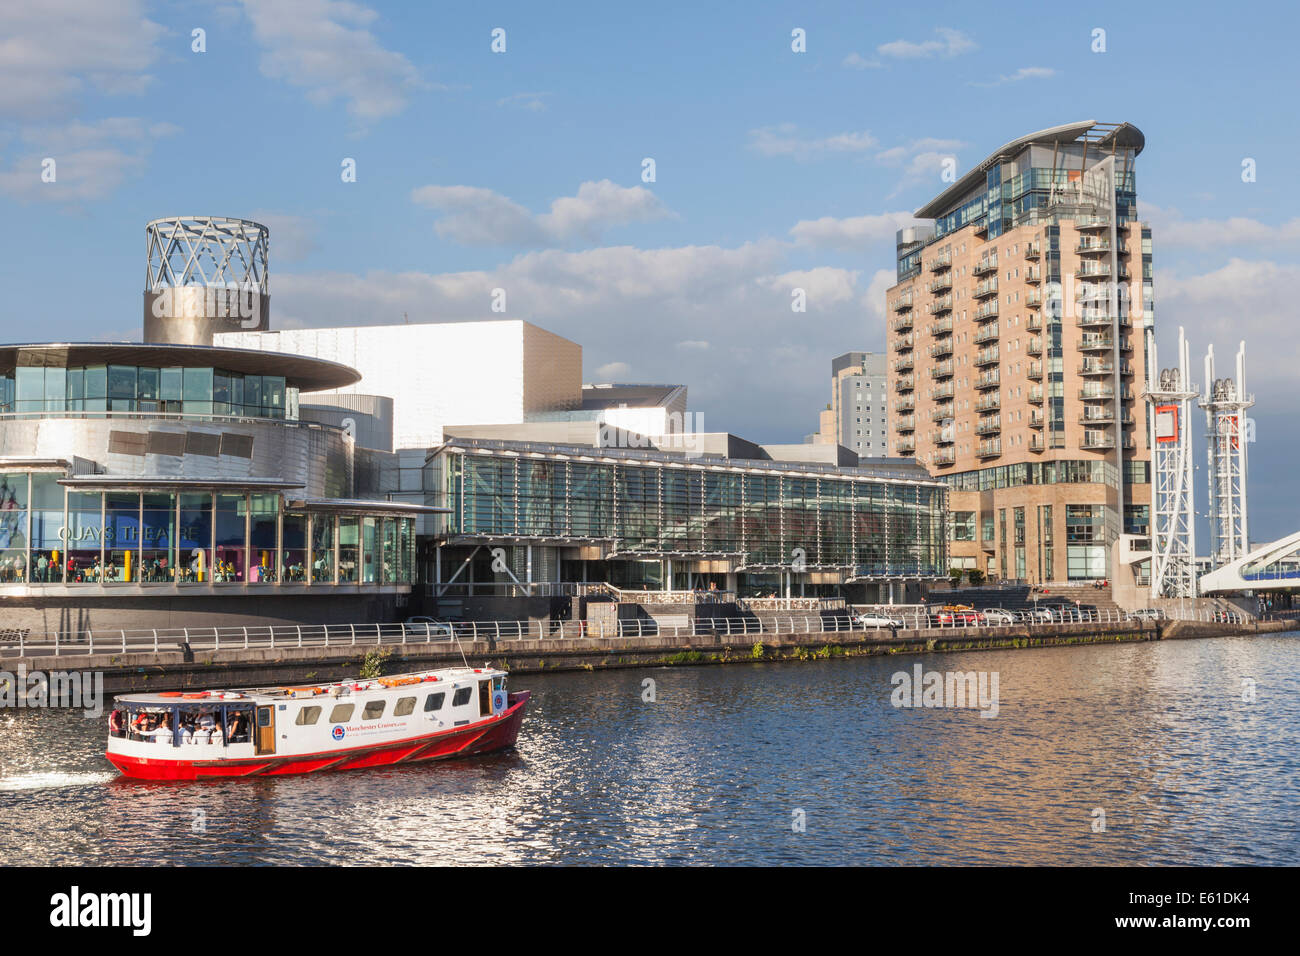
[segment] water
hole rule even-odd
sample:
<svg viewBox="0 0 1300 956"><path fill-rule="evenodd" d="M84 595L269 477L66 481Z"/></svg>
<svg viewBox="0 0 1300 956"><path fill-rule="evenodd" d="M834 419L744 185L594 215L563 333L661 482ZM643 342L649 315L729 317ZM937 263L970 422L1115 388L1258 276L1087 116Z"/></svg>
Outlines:
<svg viewBox="0 0 1300 956"><path fill-rule="evenodd" d="M443 764L287 778L188 784L149 784L118 779L102 756L106 726L74 712L11 711L0 715L0 864L45 864L704 863L727 864L1300 864L1300 667L1299 633L1262 637L827 661L520 676L513 683L535 691L517 751ZM974 710L894 709L889 676L919 661L929 670L995 670L1000 676L1000 714L988 720ZM1256 702L1242 702L1242 679L1256 680ZM656 703L641 701L645 677L655 680ZM1105 832L1093 832L1095 807L1105 810ZM804 832L791 826L802 810Z"/></svg>

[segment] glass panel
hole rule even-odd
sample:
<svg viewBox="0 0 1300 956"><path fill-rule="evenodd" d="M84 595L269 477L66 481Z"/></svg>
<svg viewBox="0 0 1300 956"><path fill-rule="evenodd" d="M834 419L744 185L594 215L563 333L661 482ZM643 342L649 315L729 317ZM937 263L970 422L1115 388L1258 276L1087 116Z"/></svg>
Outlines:
<svg viewBox="0 0 1300 956"><path fill-rule="evenodd" d="M382 537L382 581L386 584L395 583L401 580L400 559L398 545L398 519L388 518L383 520Z"/></svg>
<svg viewBox="0 0 1300 956"><path fill-rule="evenodd" d="M29 485L27 473L0 474L0 583L23 583L27 581L27 561ZM49 560L46 556L44 574L48 575Z"/></svg>
<svg viewBox="0 0 1300 956"><path fill-rule="evenodd" d="M345 516L339 518L339 581L355 583L358 579L359 553L359 518Z"/></svg>
<svg viewBox="0 0 1300 956"><path fill-rule="evenodd" d="M278 566L277 518L279 507L279 495L251 495L250 565L248 579L250 583L275 581Z"/></svg>
<svg viewBox="0 0 1300 956"><path fill-rule="evenodd" d="M140 494L111 492L105 498L105 561L103 578L105 582L128 583L139 580L140 564Z"/></svg>
<svg viewBox="0 0 1300 956"><path fill-rule="evenodd" d="M212 414L213 380L213 368L185 368L183 372L184 414Z"/></svg>
<svg viewBox="0 0 1300 956"><path fill-rule="evenodd" d="M217 369L214 373L213 394L213 410L215 414L224 415L231 415L231 398L230 375Z"/></svg>
<svg viewBox="0 0 1300 956"><path fill-rule="evenodd" d="M69 583L97 583L102 579L103 571L101 552L101 513L102 493L68 492L68 515L66 527L66 537L68 552Z"/></svg>
<svg viewBox="0 0 1300 956"><path fill-rule="evenodd" d="M182 368L165 368L160 371L161 381L160 398L165 401L180 401L183 396L183 381Z"/></svg>
<svg viewBox="0 0 1300 956"><path fill-rule="evenodd" d="M158 368L139 368L138 373L138 398L143 401L156 401L159 397L159 381L160 373Z"/></svg>
<svg viewBox="0 0 1300 956"><path fill-rule="evenodd" d="M92 366L86 368L84 372L84 406L86 411L102 411L107 409L107 366Z"/></svg>
<svg viewBox="0 0 1300 956"><path fill-rule="evenodd" d="M214 580L220 583L232 583L245 581L246 545L245 539L247 510L245 496L241 494L217 494L216 499L215 523L216 535L216 549L214 557L213 574Z"/></svg>
<svg viewBox="0 0 1300 956"><path fill-rule="evenodd" d="M177 562L180 578L183 583L206 583L210 581L212 558L211 550L212 530L212 495L208 493L184 493L179 496L178 546Z"/></svg>
<svg viewBox="0 0 1300 956"><path fill-rule="evenodd" d="M84 368L73 368L67 370L66 387L66 408L71 411L78 411L84 409Z"/></svg>
<svg viewBox="0 0 1300 956"><path fill-rule="evenodd" d="M48 412L65 410L66 402L66 368L46 368L44 377L45 409Z"/></svg>
<svg viewBox="0 0 1300 956"><path fill-rule="evenodd" d="M312 518L312 582L317 583L332 583L334 561L333 542L335 520L333 516L317 514Z"/></svg>
<svg viewBox="0 0 1300 956"><path fill-rule="evenodd" d="M362 583L370 584L376 582L379 557L376 519L372 517L363 517L362 522Z"/></svg>
<svg viewBox="0 0 1300 956"><path fill-rule="evenodd" d="M15 371L16 407L17 412L42 412L44 408L44 369L40 367L18 367Z"/></svg>
<svg viewBox="0 0 1300 956"><path fill-rule="evenodd" d="M129 411L134 410L137 385L137 369L132 366L121 366L113 365L108 368L108 397L110 410L119 411Z"/></svg>
<svg viewBox="0 0 1300 956"><path fill-rule="evenodd" d="M47 559L47 578L51 583L63 580L60 572L68 561L63 538L65 488L57 483L61 475L53 474L32 474L31 479L32 494L31 503L31 543L30 566L39 568L39 560L42 555Z"/></svg>
<svg viewBox="0 0 1300 956"><path fill-rule="evenodd" d="M141 568L138 579L145 583L169 583L175 579L176 557L174 550L175 537L175 500L173 495L165 493L151 493L143 495L142 545Z"/></svg>
<svg viewBox="0 0 1300 956"><path fill-rule="evenodd" d="M285 514L283 521L282 539L283 555L283 570L282 581L293 583L305 582L307 559L306 545L307 517L301 514Z"/></svg>

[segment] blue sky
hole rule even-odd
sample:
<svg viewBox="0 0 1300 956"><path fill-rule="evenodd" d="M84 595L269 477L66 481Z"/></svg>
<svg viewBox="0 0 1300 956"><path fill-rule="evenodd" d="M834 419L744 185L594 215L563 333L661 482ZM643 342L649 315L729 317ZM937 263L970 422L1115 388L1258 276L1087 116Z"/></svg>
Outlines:
<svg viewBox="0 0 1300 956"><path fill-rule="evenodd" d="M271 226L272 322L282 327L488 318L491 289L505 288L508 311L583 344L587 380L684 381L705 426L768 441L796 440L815 429L832 355L884 346L883 291L892 281L894 229L941 187L938 162L950 155L963 172L1005 141L1046 126L1082 119L1134 122L1148 137L1136 171L1141 208L1155 231L1156 313L1162 349L1187 326L1196 363L1210 342L1225 357L1246 337L1260 433L1252 464L1253 538L1300 525L1289 495L1297 429L1289 413L1300 342L1293 326L1300 232L1295 189L1296 14L1285 4L1254 4L1229 14L1210 4L971 5L759 4L405 4L304 1L151 4L126 0L52 0L30 10L0 9L0 262L6 264L0 340L130 338L139 336L145 221L170 214L228 215L258 219ZM790 312L790 288L808 290L808 313ZM356 159L357 182L340 181L342 159ZM57 160L57 182L41 182L43 158ZM206 30L206 53L191 52L193 28ZM793 29L806 31L806 53L791 51ZM1243 159L1256 160L1256 182L1242 182ZM643 158L655 159L655 182L641 181ZM496 27L506 30L504 54L490 49ZM1105 30L1105 53L1092 51L1096 29Z"/></svg>

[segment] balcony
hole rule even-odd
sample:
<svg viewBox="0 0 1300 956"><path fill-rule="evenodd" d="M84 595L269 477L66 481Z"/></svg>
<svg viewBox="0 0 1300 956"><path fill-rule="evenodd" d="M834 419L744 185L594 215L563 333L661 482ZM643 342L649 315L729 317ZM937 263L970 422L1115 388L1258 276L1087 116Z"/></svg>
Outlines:
<svg viewBox="0 0 1300 956"><path fill-rule="evenodd" d="M932 401L940 401L953 398L954 392L954 387L952 381L934 386L928 393L929 397Z"/></svg>
<svg viewBox="0 0 1300 956"><path fill-rule="evenodd" d="M1042 291L1034 290L1027 293L1024 300L1027 307L1036 309L1041 308L1043 301Z"/></svg>
<svg viewBox="0 0 1300 956"><path fill-rule="evenodd" d="M895 381L894 386L897 392L913 391L914 387L914 376L910 374L900 377Z"/></svg>
<svg viewBox="0 0 1300 956"><path fill-rule="evenodd" d="M952 465L955 461L955 450L950 448L937 451L931 456L930 464L937 466L945 466Z"/></svg>
<svg viewBox="0 0 1300 956"><path fill-rule="evenodd" d="M928 331L931 336L941 336L952 333L953 327L953 321L950 316L949 318L941 319L931 323Z"/></svg>
<svg viewBox="0 0 1300 956"><path fill-rule="evenodd" d="M1081 424L1090 425L1103 425L1114 424L1114 412L1110 405L1104 406L1085 406L1078 420Z"/></svg>
<svg viewBox="0 0 1300 956"><path fill-rule="evenodd" d="M1115 447L1115 441L1113 436L1105 432L1099 431L1087 431L1084 435L1079 446L1086 450L1102 450Z"/></svg>
<svg viewBox="0 0 1300 956"><path fill-rule="evenodd" d="M953 345L951 336L946 336L943 340L931 345L928 352L931 358L941 358L953 355Z"/></svg>
<svg viewBox="0 0 1300 956"><path fill-rule="evenodd" d="M983 327L974 335L973 340L974 344L981 344L998 341L999 336L999 329L996 321Z"/></svg>
<svg viewBox="0 0 1300 956"><path fill-rule="evenodd" d="M933 408L930 416L932 421L939 422L953 417L954 411L954 407L952 402L947 402Z"/></svg>
<svg viewBox="0 0 1300 956"><path fill-rule="evenodd" d="M1028 402L1031 404L1042 405L1044 401L1044 394L1041 386L1035 386L1030 388L1028 395Z"/></svg>
<svg viewBox="0 0 1300 956"><path fill-rule="evenodd" d="M996 457L1001 454L1001 442L999 438L978 442L976 454L979 458L984 459Z"/></svg>
<svg viewBox="0 0 1300 956"><path fill-rule="evenodd" d="M895 351L903 351L912 349L914 344L913 334L906 333L896 337L891 345Z"/></svg>
<svg viewBox="0 0 1300 956"><path fill-rule="evenodd" d="M1107 361L1085 361L1078 368L1079 374L1083 376L1112 375L1115 370L1113 362Z"/></svg>
<svg viewBox="0 0 1300 956"><path fill-rule="evenodd" d="M1043 412L1038 409L1031 409L1029 423L1029 427L1039 429L1044 427L1045 420Z"/></svg>
<svg viewBox="0 0 1300 956"><path fill-rule="evenodd" d="M912 309L913 305L913 293L909 291L895 298L890 304L891 311L900 312Z"/></svg>
<svg viewBox="0 0 1300 956"><path fill-rule="evenodd" d="M995 298L984 302L975 312L973 317L977 321L992 317L996 317L999 313L999 304Z"/></svg>
<svg viewBox="0 0 1300 956"><path fill-rule="evenodd" d="M983 257L973 268L972 271L974 275L978 276L990 273L996 271L998 267L998 260L996 255Z"/></svg>
<svg viewBox="0 0 1300 956"><path fill-rule="evenodd" d="M926 285L927 292L933 295L950 290L952 289L953 283L950 271L949 272L933 280Z"/></svg>
<svg viewBox="0 0 1300 956"><path fill-rule="evenodd" d="M937 379L943 379L952 377L954 373L954 366L952 361L944 361L931 366L929 370L932 378Z"/></svg>
<svg viewBox="0 0 1300 956"><path fill-rule="evenodd" d="M953 300L951 294L948 294L931 302L927 307L928 314L935 315L952 310Z"/></svg>
<svg viewBox="0 0 1300 956"><path fill-rule="evenodd" d="M1030 436L1028 446L1030 451L1039 452L1044 451L1045 447L1044 437L1040 434L1034 434Z"/></svg>
<svg viewBox="0 0 1300 956"><path fill-rule="evenodd" d="M1114 323L1113 314L1106 308L1085 308L1078 310L1076 322L1081 328L1098 327L1110 328ZM1131 328L1131 319L1125 315L1120 317L1119 324L1121 328L1126 329Z"/></svg>
<svg viewBox="0 0 1300 956"><path fill-rule="evenodd" d="M895 372L911 371L914 367L914 362L911 354L901 357L894 362L892 366Z"/></svg>
<svg viewBox="0 0 1300 956"><path fill-rule="evenodd" d="M1041 242L1036 240L1026 244L1024 255L1025 259L1034 260L1040 259L1041 254Z"/></svg>
<svg viewBox="0 0 1300 956"><path fill-rule="evenodd" d="M954 428L950 428L936 429L931 431L928 436L930 443L936 445L950 445L954 443Z"/></svg>
<svg viewBox="0 0 1300 956"><path fill-rule="evenodd" d="M1031 314L1026 317L1026 326L1029 331L1034 332L1040 332L1043 325L1041 314Z"/></svg>
<svg viewBox="0 0 1300 956"><path fill-rule="evenodd" d="M993 347L981 350L974 357L973 364L978 367L982 367L996 364L999 360L999 348L995 345Z"/></svg>
<svg viewBox="0 0 1300 956"><path fill-rule="evenodd" d="M913 329L913 319L911 313L895 319L891 323L891 330L895 332L905 332Z"/></svg>
<svg viewBox="0 0 1300 956"><path fill-rule="evenodd" d="M1000 415L993 415L979 420L975 429L977 435L988 435L1000 433Z"/></svg>
<svg viewBox="0 0 1300 956"><path fill-rule="evenodd" d="M1041 381L1043 377L1043 366L1041 361L1030 361L1027 366L1027 377L1033 380Z"/></svg>
<svg viewBox="0 0 1300 956"><path fill-rule="evenodd" d="M951 251L938 254L935 258L928 261L925 267L928 271L935 272L951 269L952 259Z"/></svg>
<svg viewBox="0 0 1300 956"><path fill-rule="evenodd" d="M1094 231L1104 229L1109 229L1111 224L1109 218L1097 217L1080 217L1074 221L1075 229L1082 231Z"/></svg>
<svg viewBox="0 0 1300 956"><path fill-rule="evenodd" d="M1041 268L1036 266L1026 268L1024 276L1025 281L1033 284L1037 284L1041 283Z"/></svg>
<svg viewBox="0 0 1300 956"><path fill-rule="evenodd" d="M1109 278L1111 274L1111 269L1108 263L1081 262L1075 269L1074 273L1075 277L1082 280L1099 279Z"/></svg>
<svg viewBox="0 0 1300 956"><path fill-rule="evenodd" d="M997 294L998 288L998 281L997 277L993 277L977 284L972 291L972 296L977 299L984 298Z"/></svg>
<svg viewBox="0 0 1300 956"><path fill-rule="evenodd" d="M911 395L905 395L896 399L892 406L894 412L898 413L914 411L915 407L915 398Z"/></svg>
<svg viewBox="0 0 1300 956"><path fill-rule="evenodd" d="M1113 399L1115 394L1113 386L1109 384L1105 385L1095 384L1090 384L1079 390L1079 398L1085 401L1108 400ZM1127 400L1128 394L1123 397Z"/></svg>
<svg viewBox="0 0 1300 956"><path fill-rule="evenodd" d="M978 390L982 390L1000 387L1000 377L998 368L983 373L976 379L975 386Z"/></svg>
<svg viewBox="0 0 1300 956"><path fill-rule="evenodd" d="M897 431L906 433L914 431L915 427L915 415L900 415L895 418L895 426Z"/></svg>
<svg viewBox="0 0 1300 956"><path fill-rule="evenodd" d="M1029 339L1027 346L1027 351L1030 355L1041 356L1043 347L1041 337L1036 336Z"/></svg>
<svg viewBox="0 0 1300 956"><path fill-rule="evenodd" d="M1000 392L991 392L984 395L976 401L975 408L977 412L984 412L1000 409Z"/></svg>
<svg viewBox="0 0 1300 956"><path fill-rule="evenodd" d="M1079 347L1081 351L1104 351L1108 352L1114 349L1115 341L1110 335L1092 335L1086 334L1081 337Z"/></svg>
<svg viewBox="0 0 1300 956"><path fill-rule="evenodd" d="M916 447L914 439L906 439L895 442L895 448L896 454L900 457L908 457L914 455Z"/></svg>
<svg viewBox="0 0 1300 956"><path fill-rule="evenodd" d="M1076 254L1083 255L1096 255L1110 253L1111 245L1109 238L1099 238L1086 236L1080 238L1075 247Z"/></svg>

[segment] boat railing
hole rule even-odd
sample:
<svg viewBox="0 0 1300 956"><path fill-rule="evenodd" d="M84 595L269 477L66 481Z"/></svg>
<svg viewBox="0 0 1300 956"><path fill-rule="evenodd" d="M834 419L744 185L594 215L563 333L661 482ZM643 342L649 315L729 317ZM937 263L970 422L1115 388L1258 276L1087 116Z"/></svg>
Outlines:
<svg viewBox="0 0 1300 956"><path fill-rule="evenodd" d="M739 616L665 615L662 621L649 616L614 620L563 620L471 621L446 623L293 625L175 628L139 630L103 629L35 634L23 629L0 629L0 657L84 656L174 652L197 653L274 648L447 644L450 651L462 642L487 642L490 648L503 641L621 640L631 638L860 633L881 637L903 631L914 632L970 629L985 632L1052 633L1052 627L1074 624L1145 624L1183 621L1244 625L1256 620L1252 615L1220 608L1176 608L1154 612L1127 612L1118 608L1081 609L1063 605L1041 606L1035 611L1000 612L991 620L979 612L944 612L912 605L894 610L885 607L863 613L775 611Z"/></svg>

